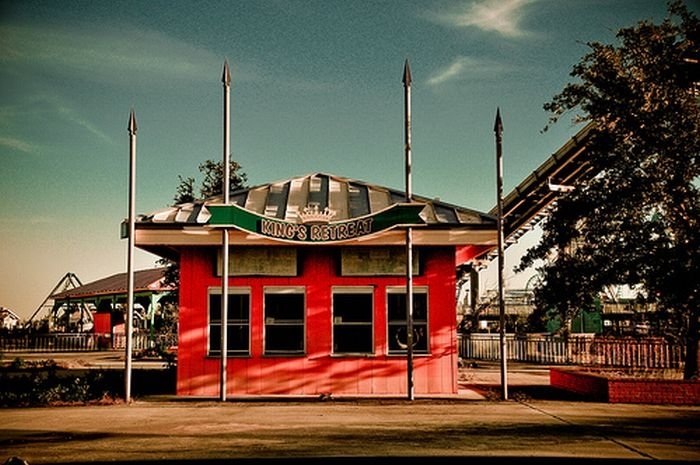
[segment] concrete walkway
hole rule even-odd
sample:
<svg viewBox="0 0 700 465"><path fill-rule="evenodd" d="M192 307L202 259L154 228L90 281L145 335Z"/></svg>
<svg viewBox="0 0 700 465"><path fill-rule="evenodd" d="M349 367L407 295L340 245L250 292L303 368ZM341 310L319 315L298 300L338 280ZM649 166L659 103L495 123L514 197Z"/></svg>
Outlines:
<svg viewBox="0 0 700 465"><path fill-rule="evenodd" d="M267 463L301 458L310 463L347 462L407 463L452 463L502 461L537 463L620 461L626 463L654 460L670 463L700 461L700 407L592 403L549 388L547 366L509 365L510 401L499 401L500 376L497 364L481 364L460 369L460 396L448 398L419 399L411 403L401 399L337 399L328 401L291 399L265 402L239 399L223 404L214 401L186 400L171 396L145 397L129 405L4 409L0 411L0 463L10 456L20 456L32 464L65 463L131 463L147 461L165 463Z"/></svg>
<svg viewBox="0 0 700 465"><path fill-rule="evenodd" d="M607 459L625 460L700 461L700 408L686 407L623 405L559 401L477 401L433 400L366 400L247 402L225 403L150 399L129 405L6 409L0 412L0 457L20 456L31 463L160 461L165 462L264 458L277 460L302 457L331 458L354 457L376 458L417 457L467 457L489 459L504 458L567 458L568 462Z"/></svg>

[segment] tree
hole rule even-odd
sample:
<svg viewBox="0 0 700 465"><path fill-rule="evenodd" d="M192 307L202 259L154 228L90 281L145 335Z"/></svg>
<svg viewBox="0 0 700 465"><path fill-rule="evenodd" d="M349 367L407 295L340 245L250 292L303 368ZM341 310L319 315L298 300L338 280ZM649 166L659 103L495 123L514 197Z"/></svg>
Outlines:
<svg viewBox="0 0 700 465"><path fill-rule="evenodd" d="M654 304L669 330L685 342L687 348L684 378L698 376L698 351L700 275L700 164L700 116L698 106L698 54L700 42L700 22L679 0L668 4L668 16L659 24L643 21L617 32L618 44L588 43L589 51L573 69L570 75L578 80L567 85L543 108L551 113L550 125L566 114L574 111L573 123L589 122L594 125L586 142L587 159L596 175L560 197L552 214L544 225L543 239L524 256L518 268L522 270L554 252L557 256L538 269L543 281L534 291L539 313L555 310L566 322L583 309L591 308L595 299L606 285L629 285L639 290L641 299Z"/></svg>
<svg viewBox="0 0 700 465"><path fill-rule="evenodd" d="M203 175L199 191L199 199L206 199L223 194L223 180L224 176L223 161L216 162L210 159L199 164L199 172ZM176 189L173 206L194 201L197 199L194 188L195 180L193 177L184 178L179 174L179 184ZM245 187L247 180L247 175L241 171L241 167L236 161L230 161L230 179L229 185L231 191Z"/></svg>
<svg viewBox="0 0 700 465"><path fill-rule="evenodd" d="M207 160L199 165L199 170L203 177L201 183L199 191L201 200L223 194L223 177L224 179L223 161L216 162L212 160ZM192 176L184 178L180 175L178 175L179 183L176 189L173 206L196 201L195 190L195 180ZM179 277L179 264L175 261L166 258L162 258L157 261L158 266L165 266L165 284L173 286L175 289L179 289L180 282ZM230 161L230 187L231 191L246 187L247 175L241 170L241 166L236 161ZM177 290L171 293L177 301Z"/></svg>
<svg viewBox="0 0 700 465"><path fill-rule="evenodd" d="M178 174L179 184L176 189L176 193L174 197L174 205L178 205L180 204L194 202L196 199L194 191L194 185L195 179L191 177L184 178Z"/></svg>

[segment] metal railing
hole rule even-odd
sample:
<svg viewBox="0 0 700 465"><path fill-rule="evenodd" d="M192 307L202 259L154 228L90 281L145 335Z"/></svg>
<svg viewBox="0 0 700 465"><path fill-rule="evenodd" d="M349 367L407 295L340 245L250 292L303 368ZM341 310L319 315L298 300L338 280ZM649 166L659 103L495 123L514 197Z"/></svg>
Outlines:
<svg viewBox="0 0 700 465"><path fill-rule="evenodd" d="M565 364L637 368L682 368L684 359L684 346L673 344L659 338L646 338L583 336L571 336L567 339L537 335L517 336L510 334L506 336L507 360L545 364ZM500 360L499 343L499 334L459 334L459 354L462 359L492 360Z"/></svg>
<svg viewBox="0 0 700 465"><path fill-rule="evenodd" d="M46 334L26 334L20 335L4 334L0 335L0 352L81 352L107 350L117 350L125 348L125 338L123 334L67 333L48 333ZM169 347L177 345L177 334L162 334L152 335L148 333L137 333L133 335L134 350L142 350L158 346Z"/></svg>
<svg viewBox="0 0 700 465"><path fill-rule="evenodd" d="M141 350L151 348L158 346L163 347L169 347L176 346L178 342L177 338L177 334L157 334L152 336L148 333L138 333L133 335L132 341L134 350ZM112 340L112 349L126 349L126 338L124 334L114 334Z"/></svg>

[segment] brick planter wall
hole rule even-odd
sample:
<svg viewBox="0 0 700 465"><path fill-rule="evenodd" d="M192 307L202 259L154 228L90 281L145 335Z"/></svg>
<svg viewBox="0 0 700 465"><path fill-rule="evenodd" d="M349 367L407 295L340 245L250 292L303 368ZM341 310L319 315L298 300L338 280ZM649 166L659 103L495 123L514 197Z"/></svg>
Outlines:
<svg viewBox="0 0 700 465"><path fill-rule="evenodd" d="M660 404L700 405L700 381L696 380L692 381L656 379L610 378L602 374L587 373L574 369L550 368L550 385L557 388L580 394L591 400L615 403L637 403Z"/></svg>
<svg viewBox="0 0 700 465"><path fill-rule="evenodd" d="M589 373L585 373L574 370L550 368L550 385L557 388L580 394L591 400L606 402L608 401L608 387L607 378Z"/></svg>

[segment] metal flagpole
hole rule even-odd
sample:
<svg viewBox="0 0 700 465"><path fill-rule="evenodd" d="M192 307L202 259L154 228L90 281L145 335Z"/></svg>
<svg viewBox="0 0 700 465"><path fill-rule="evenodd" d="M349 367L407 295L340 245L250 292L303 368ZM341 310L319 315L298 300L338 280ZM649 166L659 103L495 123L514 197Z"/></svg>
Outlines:
<svg viewBox="0 0 700 465"><path fill-rule="evenodd" d="M408 400L414 400L413 350L413 260L412 227L406 227L406 307L407 357L407 396ZM409 63L406 59L403 78L404 90L404 102L405 142L405 172L406 194L406 202L411 202L412 198L411 169L411 76Z"/></svg>
<svg viewBox="0 0 700 465"><path fill-rule="evenodd" d="M498 289L499 313L500 366L501 384L501 396L503 400L508 400L507 365L507 344L506 340L504 290L504 238L503 215L503 170L502 147L502 139L503 127L500 114L500 108L497 108L496 118L494 126L496 141L497 188L497 206L498 216L497 220L498 238L497 246L498 248Z"/></svg>
<svg viewBox="0 0 700 465"><path fill-rule="evenodd" d="M131 401L132 349L133 351L133 314L134 292L134 271L133 267L134 257L135 223L135 189L136 167L136 134L137 130L135 114L132 108L130 115L128 129L130 140L129 186L128 213L128 241L127 264L127 291L125 333L126 340L125 349L125 403L128 405Z"/></svg>
<svg viewBox="0 0 700 465"><path fill-rule="evenodd" d="M227 333L228 313L229 277L229 233L227 228L222 228L222 270L221 285L222 289L221 296L221 363L220 386L220 401L227 401L227 357L228 337ZM222 79L224 91L224 108L223 123L224 127L223 156L223 204L227 205L230 200L230 91L231 76L229 66L227 61L225 61Z"/></svg>

